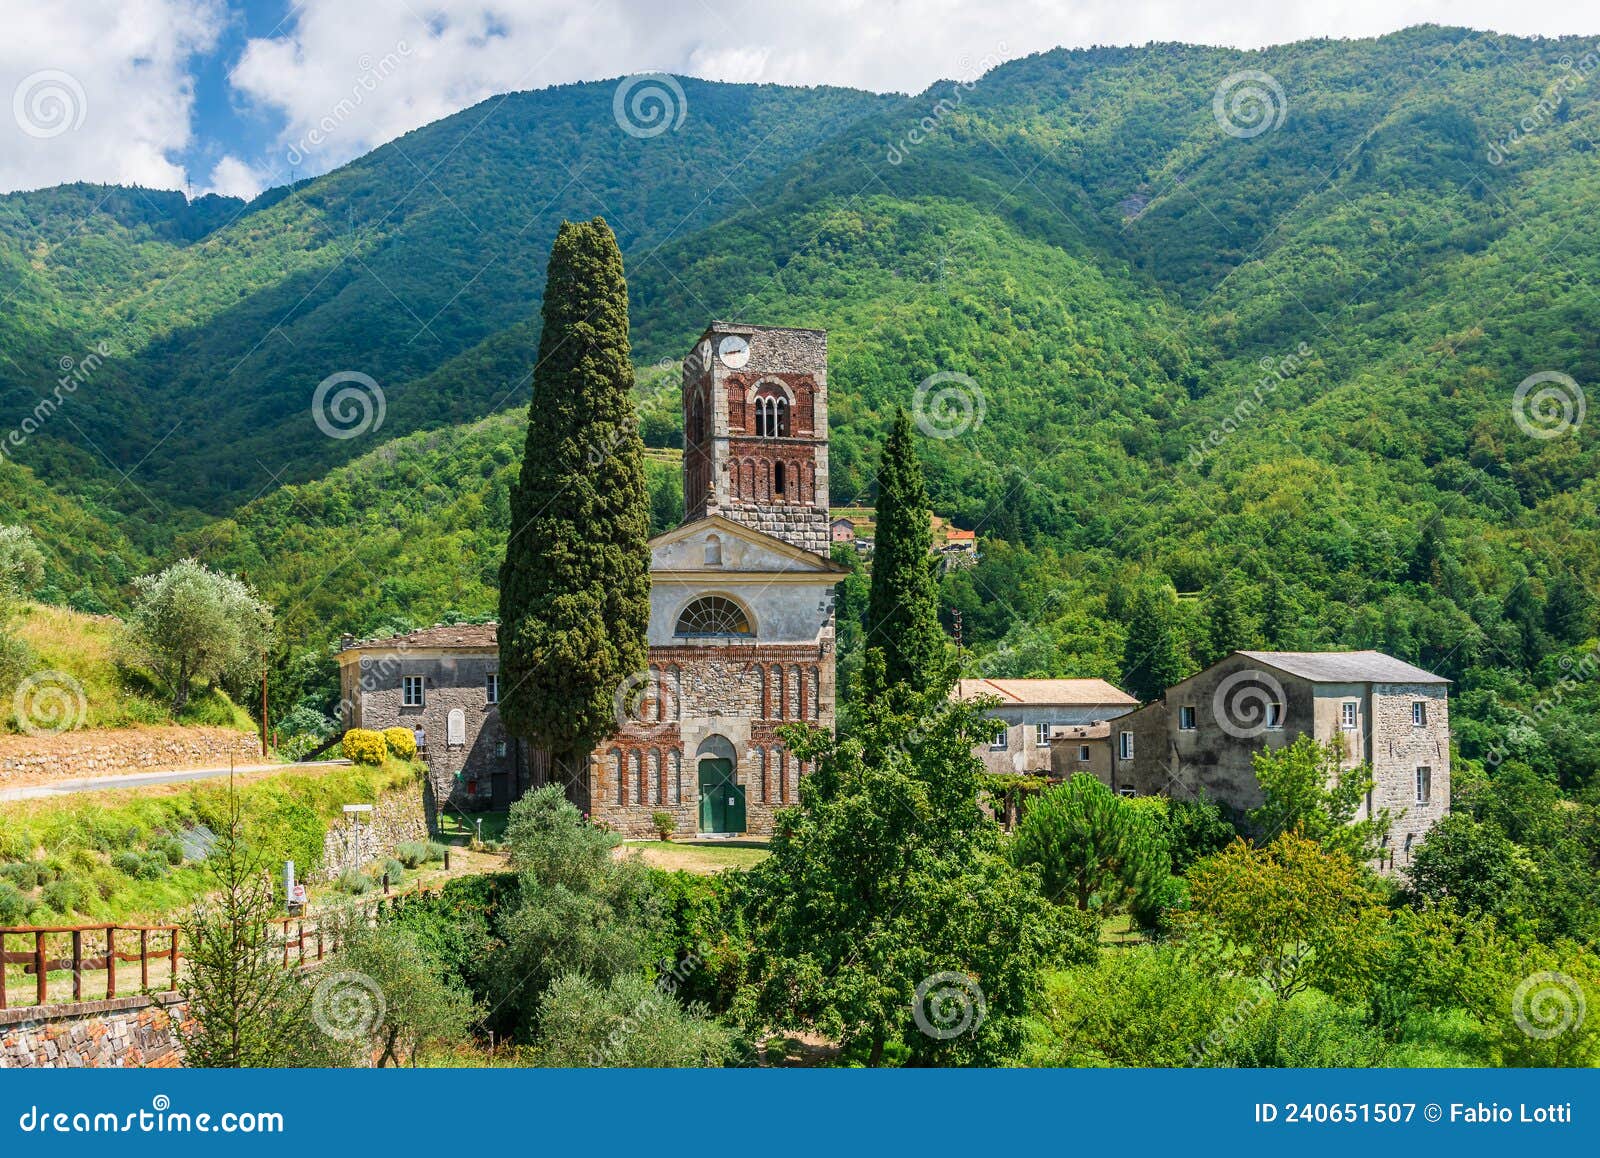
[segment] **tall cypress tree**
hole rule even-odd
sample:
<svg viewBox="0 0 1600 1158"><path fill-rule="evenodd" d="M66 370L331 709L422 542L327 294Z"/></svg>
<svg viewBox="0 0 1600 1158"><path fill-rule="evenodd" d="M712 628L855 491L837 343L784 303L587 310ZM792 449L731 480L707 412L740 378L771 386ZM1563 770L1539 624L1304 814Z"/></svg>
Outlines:
<svg viewBox="0 0 1600 1158"><path fill-rule="evenodd" d="M623 680L646 667L650 585L648 548L649 502L643 471L643 449L631 394L634 382L628 331L628 299L621 254L608 224L600 219L562 224L552 248L542 311L543 323L522 470L511 496L508 548L500 573L500 714L511 732L550 752L567 777L581 773L583 755L616 727L614 697Z"/></svg>
<svg viewBox="0 0 1600 1158"><path fill-rule="evenodd" d="M883 652L883 678L888 686L903 685L918 693L944 693L953 674L951 648L938 620L938 588L932 555L931 516L922 469L914 444L910 418L900 409L884 449L879 475L875 515L876 531L866 623L866 646Z"/></svg>
<svg viewBox="0 0 1600 1158"><path fill-rule="evenodd" d="M1145 585L1136 593L1129 608L1123 665L1123 686L1143 703L1156 699L1190 672L1176 626L1176 610L1168 591Z"/></svg>

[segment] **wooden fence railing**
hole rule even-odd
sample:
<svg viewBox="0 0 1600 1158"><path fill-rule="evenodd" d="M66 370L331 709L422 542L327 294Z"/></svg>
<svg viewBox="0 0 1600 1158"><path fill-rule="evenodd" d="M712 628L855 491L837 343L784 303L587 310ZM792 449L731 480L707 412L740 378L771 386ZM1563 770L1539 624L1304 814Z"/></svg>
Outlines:
<svg viewBox="0 0 1600 1158"><path fill-rule="evenodd" d="M50 973L71 972L71 1004L119 996L118 966L137 964L139 973L136 989L128 977L120 982L136 993L151 992L151 966L165 967L163 990L176 990L182 953L181 929L173 925L92 925L76 926L28 926L0 928L0 1011L17 1006L8 978L9 966L21 965L23 975L32 975L33 1001L21 1005L65 1004L63 998L50 999ZM270 923L277 931L272 943L275 954L280 949L283 967L313 965L322 960L328 948L321 922L313 916L274 918ZM102 979L105 992L84 997L86 978L97 990Z"/></svg>

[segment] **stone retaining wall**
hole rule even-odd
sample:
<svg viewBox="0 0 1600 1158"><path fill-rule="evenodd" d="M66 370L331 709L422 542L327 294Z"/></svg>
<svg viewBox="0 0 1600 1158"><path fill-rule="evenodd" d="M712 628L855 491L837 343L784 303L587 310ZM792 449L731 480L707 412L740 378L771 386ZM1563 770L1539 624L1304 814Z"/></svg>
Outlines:
<svg viewBox="0 0 1600 1158"><path fill-rule="evenodd" d="M392 854L399 844L430 839L421 784L411 784L381 796L370 813L360 814L359 848L355 847L354 827L347 819L334 825L325 834L321 878L332 881L348 868L358 868Z"/></svg>
<svg viewBox="0 0 1600 1158"><path fill-rule="evenodd" d="M230 757L241 763L262 763L258 735L226 728L172 726L122 729L95 729L57 734L0 736L0 784L46 783L53 780L113 775L145 771L227 765Z"/></svg>
<svg viewBox="0 0 1600 1158"><path fill-rule="evenodd" d="M184 1005L176 994L136 996L65 1006L33 1007L0 1011L0 1068L111 1068L124 1067L173 1068L182 1065L181 1047L172 1026L173 1018L183 1016Z"/></svg>

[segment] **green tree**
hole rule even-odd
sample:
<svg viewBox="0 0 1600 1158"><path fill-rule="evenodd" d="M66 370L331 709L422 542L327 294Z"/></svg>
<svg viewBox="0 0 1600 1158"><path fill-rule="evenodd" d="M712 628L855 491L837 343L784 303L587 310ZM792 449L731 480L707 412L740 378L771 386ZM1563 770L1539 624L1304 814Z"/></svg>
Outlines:
<svg viewBox="0 0 1600 1158"><path fill-rule="evenodd" d="M998 825L977 806L982 768L972 749L990 726L973 705L947 703L942 696L920 700L921 712L899 710L881 696L862 703L855 732L839 740L817 730L786 729L786 741L799 759L815 761L815 772L801 780L801 807L782 812L769 859L749 871L747 916L753 941L750 988L741 998L751 1024L774 1030L813 1029L841 1042L848 1056L873 1067L897 1060L918 1064L992 1064L1018 1055L1044 967L1053 961L1092 958L1098 932L1042 899L1033 873L1016 870L1002 854Z"/></svg>
<svg viewBox="0 0 1600 1158"><path fill-rule="evenodd" d="M953 672L952 650L938 620L938 585L932 553L931 511L909 416L899 409L885 445L877 481L876 527L865 629L865 646L883 653L882 671L887 686L899 685L919 693L945 691Z"/></svg>
<svg viewBox="0 0 1600 1158"><path fill-rule="evenodd" d="M1340 851L1361 862L1375 857L1392 821L1387 809L1380 809L1372 816L1356 820L1368 792L1375 786L1369 765L1345 766L1343 748L1337 740L1324 746L1308 735L1300 735L1288 747L1263 749L1252 756L1254 771L1263 794L1263 804L1249 812L1249 826L1263 842L1281 833L1296 831L1331 851Z"/></svg>
<svg viewBox="0 0 1600 1158"><path fill-rule="evenodd" d="M1128 626L1122 666L1123 686L1142 703L1157 699L1169 688L1187 676L1193 669L1183 652L1170 589L1145 585L1134 594L1128 612Z"/></svg>
<svg viewBox="0 0 1600 1158"><path fill-rule="evenodd" d="M1364 869L1342 852L1330 852L1297 833L1283 833L1264 848L1237 842L1224 851L1197 863L1189 874L1191 910L1179 915L1178 923L1194 941L1210 942L1237 973L1256 979L1283 1001L1313 985L1334 994L1360 994L1380 969L1389 913Z"/></svg>
<svg viewBox="0 0 1600 1158"><path fill-rule="evenodd" d="M425 945L414 931L388 920L369 925L366 910L354 910L338 930L339 951L325 970L353 971L380 996L361 1043L377 1056L377 1066L416 1064L421 1047L432 1042L456 1042L465 1040L477 1014L470 994L450 976L441 959Z"/></svg>
<svg viewBox="0 0 1600 1158"><path fill-rule="evenodd" d="M1535 877L1535 868L1527 853L1505 837L1496 826L1478 821L1468 813L1458 812L1445 816L1431 828L1407 869L1412 894L1417 900L1451 901L1466 911L1477 911L1507 922L1524 908L1527 883Z"/></svg>
<svg viewBox="0 0 1600 1158"><path fill-rule="evenodd" d="M1569 571L1562 571L1549 586L1544 612L1546 632L1561 643L1577 644L1589 640L1593 621L1594 600L1582 583Z"/></svg>
<svg viewBox="0 0 1600 1158"><path fill-rule="evenodd" d="M280 944L271 919L280 914L271 884L272 866L246 842L242 807L237 793L230 788L226 818L203 865L212 887L205 899L192 906L178 930L185 962L178 986L187 1014L173 1021L188 1066L206 1068L300 1067L345 1064L348 1059L342 1042L320 1030L313 1012L313 986L283 964Z"/></svg>
<svg viewBox="0 0 1600 1158"><path fill-rule="evenodd" d="M1237 582L1233 572L1224 568L1208 592L1205 606L1206 618L1205 632L1206 664L1214 663L1233 651L1248 647L1250 643L1250 629L1240 598Z"/></svg>
<svg viewBox="0 0 1600 1158"><path fill-rule="evenodd" d="M654 983L637 974L618 976L605 985L579 973L560 977L542 995L539 1019L542 1029L539 1053L540 1065L556 1067L717 1067L735 1059L736 1032L712 1019L701 1003L681 1004L676 995L677 980L669 973Z"/></svg>
<svg viewBox="0 0 1600 1158"><path fill-rule="evenodd" d="M272 639L273 613L249 585L228 574L213 571L193 559L183 559L157 574L135 579L136 598L128 622L127 650L130 658L148 666L171 694L171 711L176 716L187 704L193 680L241 680L258 673Z"/></svg>
<svg viewBox="0 0 1600 1158"><path fill-rule="evenodd" d="M557 785L548 785L514 803L504 839L518 877L518 905L498 930L505 946L495 957L489 1003L500 1025L530 1041L538 1037L541 995L558 977L579 972L605 987L619 976L645 973L654 963L652 948L661 943L666 925L664 906L646 867L635 858L620 861L613 857L621 838L589 824Z"/></svg>
<svg viewBox="0 0 1600 1158"><path fill-rule="evenodd" d="M624 679L645 667L649 605L649 501L644 478L642 445L632 399L627 292L620 251L604 220L563 224L552 247L542 311L543 322L521 474L511 496L509 536L500 575L501 715L512 732L549 751L565 775L578 776L583 754L616 726L615 693Z"/></svg>
<svg viewBox="0 0 1600 1158"><path fill-rule="evenodd" d="M1164 883L1170 871L1170 852L1157 814L1116 795L1095 776L1081 772L1065 782L1047 789L1031 801L1008 847L1012 860L1020 866L1031 866L1040 874L1044 895L1059 903L1069 902L1086 911L1097 897L1102 912L1113 912Z"/></svg>

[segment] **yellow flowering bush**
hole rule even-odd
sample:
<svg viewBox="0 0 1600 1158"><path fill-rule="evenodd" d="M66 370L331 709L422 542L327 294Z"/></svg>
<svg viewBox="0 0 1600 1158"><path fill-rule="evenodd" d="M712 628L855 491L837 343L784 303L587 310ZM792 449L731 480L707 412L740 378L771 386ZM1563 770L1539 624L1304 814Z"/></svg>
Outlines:
<svg viewBox="0 0 1600 1158"><path fill-rule="evenodd" d="M405 727L396 726L384 729L381 734L391 754L400 760L411 760L416 756L417 748L413 731Z"/></svg>
<svg viewBox="0 0 1600 1158"><path fill-rule="evenodd" d="M381 765L388 754L388 746L384 734L377 731L365 729L352 729L345 734L343 742L344 755L356 764Z"/></svg>

